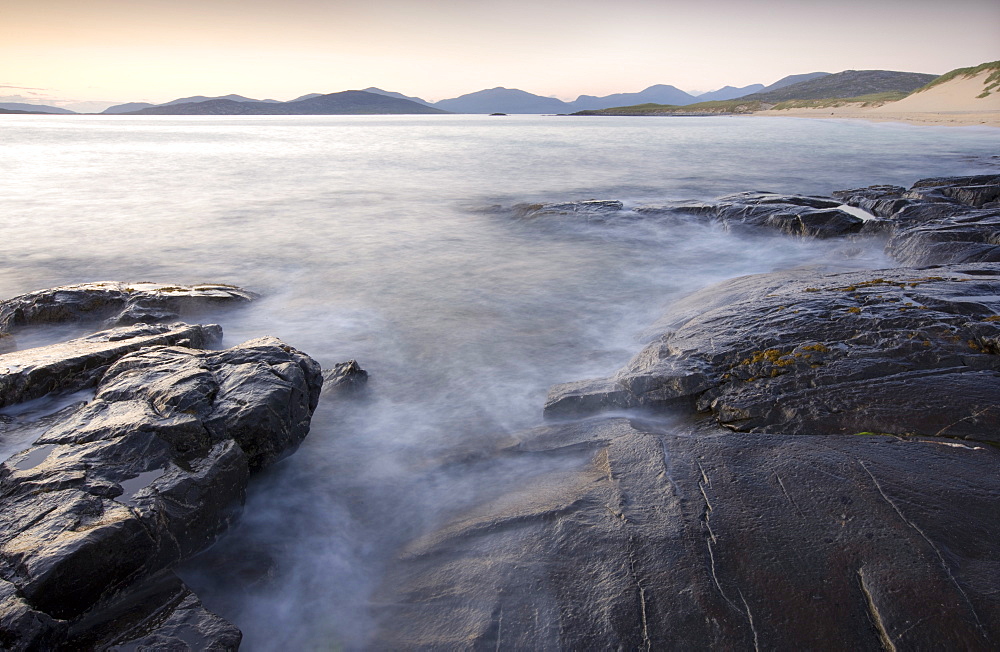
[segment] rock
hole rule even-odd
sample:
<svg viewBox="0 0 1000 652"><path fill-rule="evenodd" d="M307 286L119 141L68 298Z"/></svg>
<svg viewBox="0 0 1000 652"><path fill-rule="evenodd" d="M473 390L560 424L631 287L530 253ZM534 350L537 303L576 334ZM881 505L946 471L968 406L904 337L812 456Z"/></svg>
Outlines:
<svg viewBox="0 0 1000 652"><path fill-rule="evenodd" d="M166 649L189 650L236 651L243 635L235 626L207 610L193 592L173 573L164 572L144 582L120 600L109 605L91 619L80 619L68 633L69 647L76 649L139 650L159 650Z"/></svg>
<svg viewBox="0 0 1000 652"><path fill-rule="evenodd" d="M517 204L513 208L514 215L519 218L534 218L546 216L565 215L576 215L587 218L602 219L609 215L623 210L623 203L615 200L589 200L573 202L530 204Z"/></svg>
<svg viewBox="0 0 1000 652"><path fill-rule="evenodd" d="M200 348L215 342L221 337L221 328L217 325L190 325L178 323L170 325L136 325L107 330L63 343L8 353L0 355L0 407L31 400L56 391L70 392L95 385L109 366L126 354L154 345L175 345Z"/></svg>
<svg viewBox="0 0 1000 652"><path fill-rule="evenodd" d="M368 372L362 369L354 359L343 363L337 363L332 369L323 370L323 395L338 393L352 393L358 391L367 384Z"/></svg>
<svg viewBox="0 0 1000 652"><path fill-rule="evenodd" d="M701 202L670 202L656 205L638 206L633 211L636 215L655 218L676 217L699 218L719 221L728 228L744 227L769 228L791 235L823 238L843 236L860 232L866 223L864 219L840 209L842 202L826 198L794 195L782 195L765 192L745 192L723 197L713 203Z"/></svg>
<svg viewBox="0 0 1000 652"><path fill-rule="evenodd" d="M654 205L649 205L639 206L633 209L635 213L645 217L685 216L704 217L714 217L716 214L716 205L708 202L682 201L675 201Z"/></svg>
<svg viewBox="0 0 1000 652"><path fill-rule="evenodd" d="M903 198L906 189L902 187L889 185L877 185L864 188L836 191L831 195L842 200L847 205L859 208L877 217L889 217L895 214L904 207L911 204L911 201Z"/></svg>
<svg viewBox="0 0 1000 652"><path fill-rule="evenodd" d="M120 358L102 375L93 400L62 417L31 447L0 464L0 579L10 584L11 607L0 613L0 628L14 649L32 649L32 641L90 637L88 623L109 622L127 602L133 612L156 612L157 628L143 627L135 640L168 642L196 631L211 633L209 649L233 649L233 628L207 615L185 589L157 590L171 602L155 609L142 602L150 580L206 546L227 526L243 499L249 475L295 449L307 433L323 380L316 361L273 338L260 338L223 351L200 351L183 347L149 346Z"/></svg>
<svg viewBox="0 0 1000 652"><path fill-rule="evenodd" d="M257 298L254 294L234 286L209 284L203 285L185 286L151 283L100 282L73 285L32 292L0 302L0 331L12 331L32 325L71 322L105 322L105 326L170 322L223 306L243 304Z"/></svg>
<svg viewBox="0 0 1000 652"><path fill-rule="evenodd" d="M796 206L817 209L832 209L838 207L843 203L829 198L797 195L783 195L769 192L755 191L747 191L721 197L716 201L721 204L740 206L764 206L768 205L784 207L789 206Z"/></svg>
<svg viewBox="0 0 1000 652"><path fill-rule="evenodd" d="M1000 262L1000 210L973 210L922 222L914 225L895 228L886 245L886 252L905 265L920 266L975 262Z"/></svg>
<svg viewBox="0 0 1000 652"><path fill-rule="evenodd" d="M966 177L931 178L919 180L904 194L904 198L934 202L954 202L981 209L984 205L1000 200L1000 175L979 175Z"/></svg>
<svg viewBox="0 0 1000 652"><path fill-rule="evenodd" d="M716 218L728 226L739 225L774 228L786 234L823 238L836 237L859 232L864 223L863 219L839 209L841 202L824 198L799 196L794 195L788 196L757 192L746 192L721 198L716 206Z"/></svg>
<svg viewBox="0 0 1000 652"><path fill-rule="evenodd" d="M1000 646L999 564L993 551L1000 532L996 511L998 451L990 446L879 437L803 437L719 432L706 426L682 426L628 419L599 419L555 425L518 435L521 443L502 452L505 468L531 467L539 472L494 499L476 505L401 549L374 598L379 626L370 645L373 649L952 649L991 650Z"/></svg>
<svg viewBox="0 0 1000 652"><path fill-rule="evenodd" d="M642 408L657 410L678 406L710 412L720 424L738 431L798 434L849 434L869 432L981 439L1000 443L1000 274L999 265L982 264L924 269L899 269L803 277L802 272L786 272L738 278L700 291L675 305L661 335L612 378L554 387L550 392L545 414L563 417L607 409Z"/></svg>

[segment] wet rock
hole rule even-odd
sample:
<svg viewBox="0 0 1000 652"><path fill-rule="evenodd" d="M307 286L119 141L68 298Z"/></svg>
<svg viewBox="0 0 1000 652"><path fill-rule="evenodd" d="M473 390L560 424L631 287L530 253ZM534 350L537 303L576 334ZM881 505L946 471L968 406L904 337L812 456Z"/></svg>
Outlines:
<svg viewBox="0 0 1000 652"><path fill-rule="evenodd" d="M773 228L787 234L823 238L836 237L859 232L864 223L863 219L839 209L841 202L824 198L755 192L746 192L721 198L716 207L716 218L728 226L739 225Z"/></svg>
<svg viewBox="0 0 1000 652"><path fill-rule="evenodd" d="M934 202L955 202L977 208L981 208L1000 199L1000 175L977 175L979 176L959 177L930 178L917 181L903 197L911 199Z"/></svg>
<svg viewBox="0 0 1000 652"><path fill-rule="evenodd" d="M70 322L104 322L106 326L170 322L223 306L244 304L256 298L254 294L234 286L212 284L184 286L144 282L135 283L113 282L101 282L72 285L32 292L0 302L0 331L8 332L34 325Z"/></svg>
<svg viewBox="0 0 1000 652"><path fill-rule="evenodd" d="M716 205L709 202L695 202L676 201L653 205L647 205L639 206L633 209L636 214L647 217L681 216L714 217L716 214Z"/></svg>
<svg viewBox="0 0 1000 652"><path fill-rule="evenodd" d="M339 363L330 369L323 370L323 395L339 393L353 393L358 391L366 385L368 380L368 372L361 368L354 359L343 363Z"/></svg>
<svg viewBox="0 0 1000 652"><path fill-rule="evenodd" d="M963 211L957 214L924 221L915 225L895 229L886 246L886 252L905 265L921 266L941 264L977 262L1000 262L1000 209Z"/></svg>
<svg viewBox="0 0 1000 652"><path fill-rule="evenodd" d="M636 215L650 218L683 217L708 219L720 222L728 228L749 227L774 229L789 235L823 238L836 237L859 233L865 224L866 220L840 209L842 202L828 198L758 192L745 192L723 197L713 202L674 202L636 207L633 211Z"/></svg>
<svg viewBox="0 0 1000 652"><path fill-rule="evenodd" d="M194 593L173 573L164 572L140 584L121 599L110 604L92 617L81 619L68 631L69 647L75 649L138 650L161 650L166 649L189 650L236 651L243 636L238 628L206 609Z"/></svg>
<svg viewBox="0 0 1000 652"><path fill-rule="evenodd" d="M221 336L221 328L216 325L190 325L179 323L168 325L136 325L106 330L81 338L58 344L2 354L0 358L0 407L31 400L56 391L69 392L95 385L111 364L127 354L153 345L173 345L201 348L217 341Z"/></svg>
<svg viewBox="0 0 1000 652"><path fill-rule="evenodd" d="M541 469L556 459L578 459L576 472L545 473L466 511L403 548L375 597L380 625L370 646L377 649L949 649L990 650L1000 645L999 563L993 553L1000 528L995 506L1000 484L996 470L1000 455L994 447L941 440L916 441L885 437L804 437L719 432L710 428L621 419L600 419L555 425L519 435L521 442L504 454Z"/></svg>
<svg viewBox="0 0 1000 652"><path fill-rule="evenodd" d="M985 264L924 269L899 269L803 277L802 272L786 272L738 278L698 292L674 306L660 336L612 378L553 387L545 409L547 415L564 417L606 409L643 408L658 410L679 406L709 412L724 426L739 431L797 434L848 434L867 432L971 438L1000 442L1000 274L1000 266Z"/></svg>
<svg viewBox="0 0 1000 652"><path fill-rule="evenodd" d="M108 622L126 604L140 605L149 580L206 546L227 526L243 499L249 475L295 449L307 433L323 380L316 361L273 338L260 338L223 351L201 351L183 347L149 346L118 359L102 376L93 400L63 416L31 447L0 464L0 579L9 584L13 608L0 612L0 628L17 649L32 649L34 640L88 637L88 623ZM207 649L231 649L233 628L206 613L186 590L169 589L170 604L157 609L135 606L134 612L155 610L157 627L143 629L135 640L168 642L196 631L212 633Z"/></svg>
<svg viewBox="0 0 1000 652"><path fill-rule="evenodd" d="M924 265L1000 261L1000 205L996 202L1000 194L1000 175L945 179L929 179L917 182L905 195L912 200L890 217L894 227L886 247L888 253L905 265Z"/></svg>
<svg viewBox="0 0 1000 652"><path fill-rule="evenodd" d="M859 208L878 217L890 217L912 202L902 196L907 190L903 187L888 185L877 185L864 188L836 191L831 194L848 205Z"/></svg>
<svg viewBox="0 0 1000 652"><path fill-rule="evenodd" d="M534 218L546 216L569 215L575 215L587 218L604 218L623 209L623 203L615 200L589 200L585 201L554 203L530 204L518 204L513 207L514 215L519 218Z"/></svg>

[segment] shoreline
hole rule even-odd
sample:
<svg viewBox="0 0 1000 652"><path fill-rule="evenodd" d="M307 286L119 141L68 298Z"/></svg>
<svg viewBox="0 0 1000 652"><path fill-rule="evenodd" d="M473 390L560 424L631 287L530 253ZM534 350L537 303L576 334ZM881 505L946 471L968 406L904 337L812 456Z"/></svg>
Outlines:
<svg viewBox="0 0 1000 652"><path fill-rule="evenodd" d="M878 112L870 109L862 110L851 107L831 107L827 108L791 109L757 111L749 114L753 116L770 117L789 117L819 119L835 119L866 120L872 122L899 122L916 125L949 126L979 126L1000 127L1000 111L908 112Z"/></svg>

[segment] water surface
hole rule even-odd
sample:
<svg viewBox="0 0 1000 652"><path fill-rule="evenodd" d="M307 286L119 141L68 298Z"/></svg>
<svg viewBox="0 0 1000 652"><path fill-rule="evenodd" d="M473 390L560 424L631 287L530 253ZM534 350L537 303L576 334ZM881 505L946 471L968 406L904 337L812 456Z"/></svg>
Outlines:
<svg viewBox="0 0 1000 652"><path fill-rule="evenodd" d="M619 199L628 206L679 199L704 200L745 189L825 195L836 189L888 183L908 186L921 177L996 172L1000 130L768 118L578 118L525 116L255 117L3 116L0 156L0 298L67 283L108 280L233 283L263 294L252 309L218 315L229 346L260 335L276 335L328 366L355 357L372 376L365 398L353 404L321 403L310 435L298 453L257 478L241 524L182 573L208 604L245 632L244 650L362 648L372 628L368 601L385 565L405 541L546 469L505 461L461 466L447 463L491 448L515 431L540 424L545 392L552 383L611 374L643 345L651 325L677 297L727 277L792 268L831 270L889 266L878 242L816 241L766 234L733 234L697 221L595 223L562 218L519 222L505 209L519 202Z"/></svg>

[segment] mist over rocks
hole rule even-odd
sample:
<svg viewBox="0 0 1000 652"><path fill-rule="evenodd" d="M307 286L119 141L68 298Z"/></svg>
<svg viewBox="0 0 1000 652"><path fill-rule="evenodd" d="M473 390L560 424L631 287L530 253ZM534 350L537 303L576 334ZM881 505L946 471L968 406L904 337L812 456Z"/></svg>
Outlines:
<svg viewBox="0 0 1000 652"><path fill-rule="evenodd" d="M1000 356L1000 262L953 263L836 273L802 269L740 277L702 289L673 304L654 329L659 334L614 376L553 386L544 410L550 425L513 434L497 445L492 457L540 469L535 476L464 510L402 547L373 599L378 625L371 644L374 648L623 649L853 649L954 648L986 650L1000 646L1000 565L992 551L1000 529L995 503L1000 492ZM608 210L609 219L726 219L739 228L775 228L789 235L887 239L887 250L902 259L915 254L947 257L926 243L951 243L950 256L968 256L997 235L989 216L996 179L960 178L919 181L911 190L887 185L844 191L831 198L742 193L710 202L685 202ZM789 218L817 211L848 214L841 233L810 233ZM578 219L580 210L538 207L533 214ZM872 213L867 219L838 208L845 203ZM938 237L921 243L914 230Z"/></svg>
<svg viewBox="0 0 1000 652"><path fill-rule="evenodd" d="M0 647L12 650L57 649L238 649L240 629L204 608L198 598L172 571L173 566L211 544L240 511L250 476L294 451L305 437L324 382L319 363L276 338L264 336L224 350L207 350L222 338L219 325L143 323L250 302L256 295L232 286L206 285L187 287L159 284L118 282L76 285L30 293L0 303L5 327L26 331L52 323L131 323L64 342L0 354L0 406L16 406L44 396L51 407L23 422L18 416L0 416L0 432L9 455L16 441L35 442L0 463ZM368 374L353 360L335 367L334 387L361 384ZM90 387L94 390L82 400L79 390Z"/></svg>
<svg viewBox="0 0 1000 652"><path fill-rule="evenodd" d="M868 432L980 439L1000 443L1000 293L1000 269L995 265L955 265L926 269L905 268L815 276L784 272L738 278L700 291L672 306L673 319L658 325L663 333L612 378L559 385L551 389L545 409L549 416L581 414L610 409L683 407L711 413L720 425L739 431L791 434L850 434Z"/></svg>

